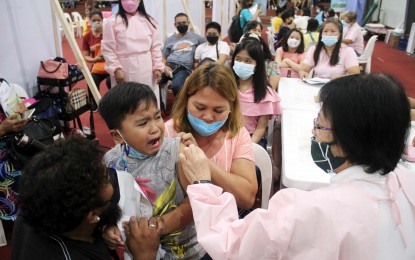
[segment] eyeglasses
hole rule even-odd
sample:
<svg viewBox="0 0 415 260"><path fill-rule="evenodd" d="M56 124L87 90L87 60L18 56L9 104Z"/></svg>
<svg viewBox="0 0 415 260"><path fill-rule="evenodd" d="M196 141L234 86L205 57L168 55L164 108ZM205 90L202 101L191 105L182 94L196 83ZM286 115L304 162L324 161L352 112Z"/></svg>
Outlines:
<svg viewBox="0 0 415 260"><path fill-rule="evenodd" d="M318 122L318 118L314 118L313 122L314 124L314 130L318 129L321 130L325 130L330 131L333 129L329 127L324 127L319 125Z"/></svg>

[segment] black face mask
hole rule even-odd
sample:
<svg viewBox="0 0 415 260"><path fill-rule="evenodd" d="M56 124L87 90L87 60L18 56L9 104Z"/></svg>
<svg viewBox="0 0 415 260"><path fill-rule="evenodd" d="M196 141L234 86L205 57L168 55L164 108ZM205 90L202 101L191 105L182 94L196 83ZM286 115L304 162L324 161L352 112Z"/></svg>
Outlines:
<svg viewBox="0 0 415 260"><path fill-rule="evenodd" d="M179 33L182 34L186 33L188 30L188 25L184 24L180 24L176 27Z"/></svg>
<svg viewBox="0 0 415 260"><path fill-rule="evenodd" d="M120 191L119 187L117 174L115 170L111 169L108 168L107 171L109 171L110 180L111 184L113 187L113 195L110 202L110 206L102 212L102 213L100 217L100 221L96 229L99 230L103 227L106 226L112 225L116 225L119 220L120 220L122 215L122 211L120 207L119 208L118 203L120 199Z"/></svg>
<svg viewBox="0 0 415 260"><path fill-rule="evenodd" d="M219 38L219 36L215 35L209 35L206 37L207 41L211 44L216 44L218 42Z"/></svg>

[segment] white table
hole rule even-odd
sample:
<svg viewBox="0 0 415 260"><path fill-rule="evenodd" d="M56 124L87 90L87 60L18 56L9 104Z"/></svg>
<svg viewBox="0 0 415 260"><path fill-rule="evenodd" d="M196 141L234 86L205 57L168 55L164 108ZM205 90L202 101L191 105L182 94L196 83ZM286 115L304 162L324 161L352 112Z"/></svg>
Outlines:
<svg viewBox="0 0 415 260"><path fill-rule="evenodd" d="M279 85L279 93L283 110L282 123L282 172L281 176L282 184L286 187L303 189L304 190L311 190L329 185L330 177L326 173L314 164L310 153L313 122L320 108L320 104L315 102L315 96L317 96L322 85L309 85L298 79L288 78L281 78ZM409 146L415 135L415 122L412 122L410 135L407 141ZM406 164L415 169L415 163L408 163Z"/></svg>
<svg viewBox="0 0 415 260"><path fill-rule="evenodd" d="M318 111L320 108L319 104L315 102L314 97L318 97L318 93L322 85L311 85L306 83L299 79L293 78L284 78L284 77L280 79L278 90L279 95L281 98L281 105L284 110L290 109L312 111Z"/></svg>
<svg viewBox="0 0 415 260"><path fill-rule="evenodd" d="M288 109L283 111L282 122L282 172L281 176L282 184L286 187L291 187L306 190L311 190L322 187L327 186L330 179L329 175L322 170L313 162L310 151L311 149L311 143L313 120L317 115L317 111L311 111Z"/></svg>
<svg viewBox="0 0 415 260"><path fill-rule="evenodd" d="M327 186L331 177L314 164L310 153L313 122L320 108L320 104L315 101L320 89L323 85L311 85L304 82L299 79L291 78L281 78L279 85L278 91L281 98L281 104L283 109L282 122L282 172L281 176L282 184L286 187L303 189L304 190L311 190L322 187Z"/></svg>

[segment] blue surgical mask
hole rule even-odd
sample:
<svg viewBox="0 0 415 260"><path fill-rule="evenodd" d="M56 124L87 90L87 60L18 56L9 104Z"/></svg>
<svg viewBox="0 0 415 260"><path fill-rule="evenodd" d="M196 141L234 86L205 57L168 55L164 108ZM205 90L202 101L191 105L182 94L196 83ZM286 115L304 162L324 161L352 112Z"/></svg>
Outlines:
<svg viewBox="0 0 415 260"><path fill-rule="evenodd" d="M190 112L187 112L187 118L191 126L196 133L202 136L209 136L215 133L224 125L227 120L227 116L226 119L222 121L218 121L210 124L205 122L202 120L195 117L190 114Z"/></svg>
<svg viewBox="0 0 415 260"><path fill-rule="evenodd" d="M248 64L241 62L235 61L233 67L233 69L237 75L240 79L245 80L249 78L254 74L255 66L255 65Z"/></svg>
<svg viewBox="0 0 415 260"><path fill-rule="evenodd" d="M125 145L123 145L123 151L125 154L127 156L131 158L143 160L148 158L152 156L148 155L145 155L139 152L129 145L119 131L117 129L117 131L122 138L123 138Z"/></svg>
<svg viewBox="0 0 415 260"><path fill-rule="evenodd" d="M334 156L331 152L330 147L330 145L332 145L336 142L317 142L313 136L311 139L311 155L315 164L329 175L334 175L334 169L338 168L340 166L345 162L345 158L339 157Z"/></svg>
<svg viewBox="0 0 415 260"><path fill-rule="evenodd" d="M341 22L343 26L343 28L346 28L350 27L350 23L348 23L343 20L341 20Z"/></svg>
<svg viewBox="0 0 415 260"><path fill-rule="evenodd" d="M334 45L338 42L338 36L327 36L323 35L321 40L325 46L330 47Z"/></svg>

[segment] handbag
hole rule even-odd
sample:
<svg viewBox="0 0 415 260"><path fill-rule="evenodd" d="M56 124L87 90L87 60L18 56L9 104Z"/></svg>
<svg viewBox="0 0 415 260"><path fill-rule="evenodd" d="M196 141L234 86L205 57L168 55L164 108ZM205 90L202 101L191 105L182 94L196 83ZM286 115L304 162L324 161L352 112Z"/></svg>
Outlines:
<svg viewBox="0 0 415 260"><path fill-rule="evenodd" d="M54 142L53 136L56 127L50 120L46 119L35 119L28 122L23 129L23 130L17 133L10 133L5 136L7 153L8 157L14 165L22 169L26 163L37 153L44 149L46 145L50 144Z"/></svg>
<svg viewBox="0 0 415 260"><path fill-rule="evenodd" d="M73 113L71 112L76 111L84 107L88 106L88 102L87 91L84 89L80 88L76 88L72 90L71 90L68 95L68 100L66 108L66 112L69 113Z"/></svg>
<svg viewBox="0 0 415 260"><path fill-rule="evenodd" d="M67 79L69 74L68 71L68 65L65 60L56 61L56 57L55 60L49 59L45 61L40 61L40 64L38 72L38 77L40 78L59 79L64 80L62 79Z"/></svg>

